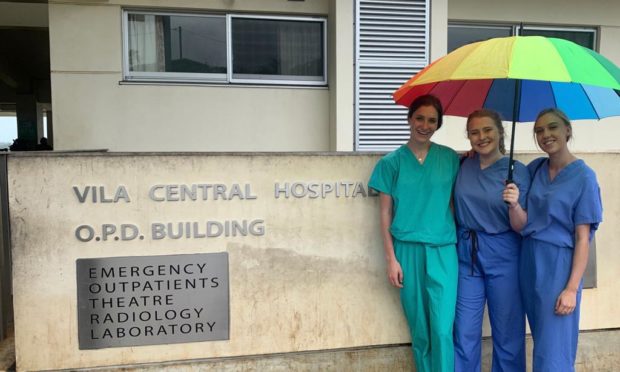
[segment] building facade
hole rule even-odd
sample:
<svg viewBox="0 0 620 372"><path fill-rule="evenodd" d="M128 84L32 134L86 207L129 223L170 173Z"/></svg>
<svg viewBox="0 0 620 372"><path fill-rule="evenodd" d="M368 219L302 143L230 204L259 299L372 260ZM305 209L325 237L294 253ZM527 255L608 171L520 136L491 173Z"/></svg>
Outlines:
<svg viewBox="0 0 620 372"><path fill-rule="evenodd" d="M11 83L11 68L4 70L4 112L19 111L21 136L30 140L42 137L45 123L56 150L165 151L382 151L392 149L408 138L403 109L392 104L391 92L421 68L461 44L490 37L520 34L564 37L592 48L618 64L620 51L617 46L620 24L613 16L620 6L612 1L566 4L560 0L521 3L474 0L462 2L416 0L408 1L318 0L296 1L273 0L260 2L236 0L159 2L132 0L50 1L46 4L1 3L0 25L7 29L49 32L49 81L39 77L26 88ZM619 149L612 136L599 134L618 131L616 119L605 119L595 125L577 125L573 147L577 151L603 151ZM437 141L462 149L467 148L462 118L447 119L451 124L437 134ZM528 124L518 127L517 150L535 150ZM28 46L20 52L26 56Z"/></svg>

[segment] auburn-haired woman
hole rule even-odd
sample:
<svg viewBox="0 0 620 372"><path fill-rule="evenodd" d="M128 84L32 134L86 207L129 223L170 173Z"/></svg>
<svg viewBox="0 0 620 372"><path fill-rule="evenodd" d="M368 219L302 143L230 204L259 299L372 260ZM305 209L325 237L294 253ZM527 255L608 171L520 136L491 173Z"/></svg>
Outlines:
<svg viewBox="0 0 620 372"><path fill-rule="evenodd" d="M419 372L454 372L453 325L456 296L457 274L456 237L454 220L450 205L453 186L459 164L457 154L450 148L431 142L431 136L442 126L443 110L440 102L435 96L425 95L414 100L409 109L408 117L411 133L409 142L383 157L376 166L369 181L369 186L380 192L380 223L387 266L388 279L393 286L400 288L401 300L411 332L416 368Z"/></svg>

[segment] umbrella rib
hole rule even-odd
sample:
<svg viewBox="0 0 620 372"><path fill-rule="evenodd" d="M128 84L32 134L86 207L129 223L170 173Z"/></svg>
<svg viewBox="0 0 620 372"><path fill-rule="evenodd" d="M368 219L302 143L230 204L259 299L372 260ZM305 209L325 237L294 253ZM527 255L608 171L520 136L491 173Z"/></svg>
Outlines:
<svg viewBox="0 0 620 372"><path fill-rule="evenodd" d="M552 93L552 95L551 95L554 102L554 107L558 108L558 103L555 96L555 93ZM552 91L553 92L553 82L550 81L549 83Z"/></svg>
<svg viewBox="0 0 620 372"><path fill-rule="evenodd" d="M444 108L444 113L448 112L448 109L451 108L452 104L452 103L456 101L454 98L458 96L460 92L464 87L468 80L461 80L462 82L457 90L453 96L453 97L451 101L448 105L448 106ZM457 79L456 81L458 81Z"/></svg>
<svg viewBox="0 0 620 372"><path fill-rule="evenodd" d="M485 108L486 103L492 88L495 81L495 79L490 79L491 81L491 85L490 83L489 87L486 92L481 108Z"/></svg>
<svg viewBox="0 0 620 372"><path fill-rule="evenodd" d="M583 91L587 98L587 99L591 106L594 113L599 121L601 120L601 117L600 117L598 112L591 99L590 100L590 96L584 87L584 84L579 84L579 85Z"/></svg>

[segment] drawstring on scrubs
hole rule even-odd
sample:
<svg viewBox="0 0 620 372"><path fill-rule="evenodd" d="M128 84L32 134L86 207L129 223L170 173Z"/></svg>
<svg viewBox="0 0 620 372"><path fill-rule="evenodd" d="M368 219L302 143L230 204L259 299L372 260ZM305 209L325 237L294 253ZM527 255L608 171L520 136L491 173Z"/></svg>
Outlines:
<svg viewBox="0 0 620 372"><path fill-rule="evenodd" d="M476 260L478 249L478 240L477 233L475 230L470 229L466 231L462 234L462 238L467 240L471 240L471 249L470 253L471 261L471 274L469 275L473 276L474 274L474 269L476 264Z"/></svg>

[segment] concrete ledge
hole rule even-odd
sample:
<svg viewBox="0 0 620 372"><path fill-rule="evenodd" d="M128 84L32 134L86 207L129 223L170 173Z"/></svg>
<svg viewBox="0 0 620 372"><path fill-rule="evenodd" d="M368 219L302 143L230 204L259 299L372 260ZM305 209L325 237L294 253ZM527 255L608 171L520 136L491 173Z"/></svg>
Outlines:
<svg viewBox="0 0 620 372"><path fill-rule="evenodd" d="M254 371L355 371L372 372L395 371L415 371L412 359L410 344L399 344L397 345L373 346L364 348L262 355L233 358L223 358L152 364L98 368L94 370L105 372L112 372L121 370L125 372L177 371ZM614 372L620 364L620 329L581 332L576 365L576 372ZM492 347L490 337L483 340L483 371L491 371ZM532 339L527 336L527 355L528 371L531 371Z"/></svg>
<svg viewBox="0 0 620 372"><path fill-rule="evenodd" d="M317 351L249 356L234 358L220 358L178 362L147 364L127 366L82 369L73 371L103 371L107 372L120 371L126 372L183 371L287 371L358 371L378 372L391 371L397 372L415 371L413 363L410 343L401 345L373 346L363 348Z"/></svg>

